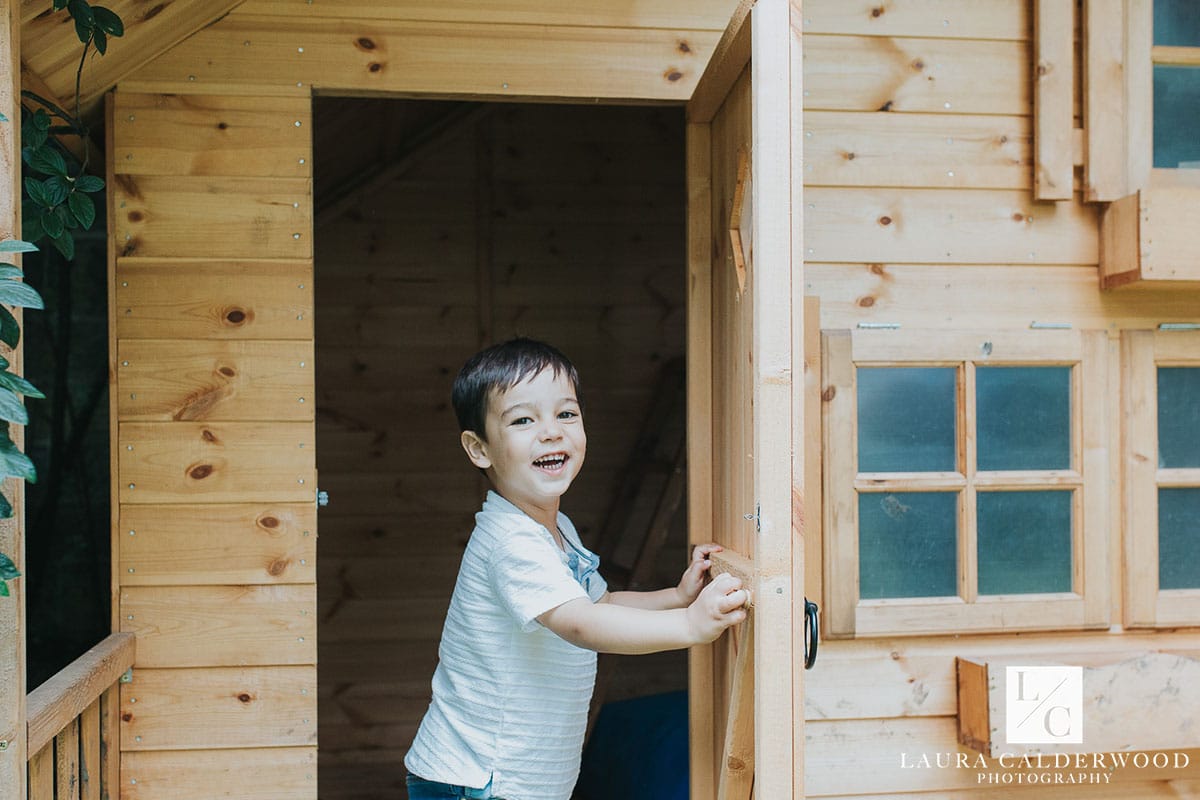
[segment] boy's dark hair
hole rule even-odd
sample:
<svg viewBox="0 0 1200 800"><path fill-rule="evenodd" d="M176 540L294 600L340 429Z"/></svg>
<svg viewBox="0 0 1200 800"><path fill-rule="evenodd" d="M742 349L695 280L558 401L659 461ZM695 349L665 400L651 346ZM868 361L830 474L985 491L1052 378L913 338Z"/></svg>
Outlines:
<svg viewBox="0 0 1200 800"><path fill-rule="evenodd" d="M486 441L484 427L488 403L492 393L506 391L516 384L549 368L553 369L555 377L565 373L571 383L581 408L582 399L579 375L572 363L557 349L545 343L528 338L518 337L483 350L471 357L460 371L453 384L452 401L461 430L474 432Z"/></svg>

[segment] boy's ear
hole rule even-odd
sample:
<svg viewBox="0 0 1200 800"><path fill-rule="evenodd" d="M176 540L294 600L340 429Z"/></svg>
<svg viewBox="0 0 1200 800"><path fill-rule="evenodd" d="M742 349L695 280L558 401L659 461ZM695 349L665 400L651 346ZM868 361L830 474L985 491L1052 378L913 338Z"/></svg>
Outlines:
<svg viewBox="0 0 1200 800"><path fill-rule="evenodd" d="M473 431L468 430L461 433L461 444L469 459L475 466L481 469L488 469L493 465L487 452L487 443Z"/></svg>

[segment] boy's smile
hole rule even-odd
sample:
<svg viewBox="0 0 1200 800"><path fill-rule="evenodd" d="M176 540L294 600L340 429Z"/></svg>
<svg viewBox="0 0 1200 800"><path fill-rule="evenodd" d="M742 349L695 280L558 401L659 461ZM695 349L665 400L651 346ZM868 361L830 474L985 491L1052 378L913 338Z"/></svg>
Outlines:
<svg viewBox="0 0 1200 800"><path fill-rule="evenodd" d="M578 473L586 452L586 436L580 407L570 380L565 373L555 374L553 368L544 370L489 398L485 427L486 442L471 430L462 433L462 444L472 462L486 471L500 495L545 526L558 539L556 519L560 499Z"/></svg>

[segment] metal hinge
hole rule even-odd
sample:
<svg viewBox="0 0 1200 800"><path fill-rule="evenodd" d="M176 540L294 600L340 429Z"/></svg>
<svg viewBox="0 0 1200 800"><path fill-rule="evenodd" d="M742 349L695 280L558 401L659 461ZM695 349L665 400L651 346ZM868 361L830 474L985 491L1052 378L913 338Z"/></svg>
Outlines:
<svg viewBox="0 0 1200 800"><path fill-rule="evenodd" d="M753 520L755 523L755 529L756 533L761 532L761 504L756 504L755 512L749 513L743 515L745 520L749 521Z"/></svg>

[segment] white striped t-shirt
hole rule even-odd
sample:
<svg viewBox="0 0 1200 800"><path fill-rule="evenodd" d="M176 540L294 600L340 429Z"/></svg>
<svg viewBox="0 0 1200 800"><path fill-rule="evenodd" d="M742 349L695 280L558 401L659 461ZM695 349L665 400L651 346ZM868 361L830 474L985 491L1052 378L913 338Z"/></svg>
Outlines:
<svg viewBox="0 0 1200 800"><path fill-rule="evenodd" d="M606 583L595 569L599 559L583 547L571 522L560 512L556 518L566 544L566 552L558 547L548 530L492 490L488 494L464 554L439 646L439 663L432 681L433 697L404 763L410 772L427 780L481 788L492 782L492 795L507 800L568 800L577 779L588 710L595 679L596 653L568 643L535 621L538 616L570 600L588 596L594 603L607 591ZM578 581L570 565L580 564Z"/></svg>

